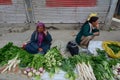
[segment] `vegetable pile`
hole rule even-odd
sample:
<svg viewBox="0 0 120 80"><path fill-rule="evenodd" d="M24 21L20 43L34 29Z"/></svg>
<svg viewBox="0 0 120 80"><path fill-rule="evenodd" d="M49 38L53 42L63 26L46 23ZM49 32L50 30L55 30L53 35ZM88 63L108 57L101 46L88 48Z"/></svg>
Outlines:
<svg viewBox="0 0 120 80"><path fill-rule="evenodd" d="M120 58L120 42L114 41L104 41L102 44L103 49L104 49L111 58Z"/></svg>
<svg viewBox="0 0 120 80"><path fill-rule="evenodd" d="M17 59L20 60L20 64L18 64L22 67L27 67L30 62L32 62L32 60L34 56L31 54L30 54L24 50L19 47L18 47L12 44L14 43L10 42L9 43L4 46L4 47L0 49L0 66L2 66L8 63L8 61L13 59L14 58L18 55Z"/></svg>
<svg viewBox="0 0 120 80"><path fill-rule="evenodd" d="M57 47L52 47L45 55L39 54L31 54L22 49L21 48L14 45L10 42L2 48L0 50L0 66L6 66L6 67L2 72L2 73L8 70L8 71L13 68L17 65L19 65L19 68L23 69L23 73L29 77L36 77L36 79L40 79L40 77L45 73L43 72L48 72L50 77L53 78L51 77L59 71L60 70L62 70L67 73L63 76L68 80L77 80L75 79L84 80L111 80L118 79L119 77L120 70L120 66L118 67L115 66L118 64L120 64L120 59L116 58L110 58L106 53L106 51L98 49L97 50L98 55L96 56L91 55L93 54L80 53L80 54L64 58L60 53L60 50L57 49ZM117 50L113 49L118 52L119 52L118 48Z"/></svg>
<svg viewBox="0 0 120 80"><path fill-rule="evenodd" d="M56 73L61 65L62 59L63 58L61 54L60 55L60 51L56 48L58 47L54 47L52 48L46 53L44 57L45 57L45 61L43 62L45 62L44 67L47 72L49 72L51 77Z"/></svg>

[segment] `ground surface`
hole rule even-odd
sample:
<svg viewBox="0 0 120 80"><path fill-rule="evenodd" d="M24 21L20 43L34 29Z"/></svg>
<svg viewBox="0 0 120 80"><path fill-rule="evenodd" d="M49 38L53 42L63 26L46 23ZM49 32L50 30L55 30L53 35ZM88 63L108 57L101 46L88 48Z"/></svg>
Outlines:
<svg viewBox="0 0 120 80"><path fill-rule="evenodd" d="M31 35L34 30L29 29L29 30L22 32L17 31L19 32L11 32L8 28L0 27L0 48L2 47L9 42L13 42L14 44L18 46L22 46L23 43L27 41L29 41ZM58 40L61 41L62 41L66 44L68 41L76 39L75 38L75 37L79 30L49 30L49 31L52 36L53 40L52 44L53 43ZM94 41L95 40L100 41L111 40L116 41L120 41L120 29L114 29L116 30L106 31L100 31L100 36L95 37ZM32 80L28 78L20 73L15 73L17 74L13 73L7 73L9 74L3 73L5 74L0 74L0 80ZM118 26L114 28L116 28L120 27L120 25L117 25L116 23L114 23Z"/></svg>

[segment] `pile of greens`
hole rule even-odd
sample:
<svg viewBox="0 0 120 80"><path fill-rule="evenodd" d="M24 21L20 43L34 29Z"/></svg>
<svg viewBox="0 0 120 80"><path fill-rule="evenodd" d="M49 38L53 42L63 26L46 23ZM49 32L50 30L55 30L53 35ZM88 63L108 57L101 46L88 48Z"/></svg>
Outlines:
<svg viewBox="0 0 120 80"><path fill-rule="evenodd" d="M75 72L76 65L79 63L85 62L87 65L87 62L88 64L89 62L93 69L93 71L97 80L113 80L113 75L114 77L112 70L112 66L118 64L116 63L120 63L120 59L116 59L110 58L107 56L105 51L103 50L97 49L98 55L99 56L94 56L90 54L82 53L81 53L77 55L66 58L63 58L61 54L60 55L60 51L56 48L58 47L54 47L49 50L45 55L35 54L31 54L27 52L21 48L14 45L11 42L7 44L2 48L0 50L0 66L2 66L8 63L8 61L12 59L17 55L18 55L18 60L20 60L20 62L19 66L22 67L30 67L36 69L36 70L40 68L41 67L43 67L46 71L50 73L50 77L51 76L57 72L58 70L59 69L60 69L66 72L66 73L65 77L71 80L76 80L77 76ZM116 51L114 47L115 52Z"/></svg>
<svg viewBox="0 0 120 80"><path fill-rule="evenodd" d="M120 50L120 46L113 44L108 44L108 48L109 46L113 51L116 55Z"/></svg>
<svg viewBox="0 0 120 80"><path fill-rule="evenodd" d="M41 67L43 67L45 59L44 55L40 54L35 54L32 60L28 65L28 67L33 68L37 70Z"/></svg>
<svg viewBox="0 0 120 80"><path fill-rule="evenodd" d="M20 66L24 67L28 67L26 66L32 61L33 57L34 56L30 54L21 48L14 45L12 44L14 43L10 42L9 43L4 46L4 47L0 49L0 65L2 66L8 63L8 61L12 59L18 54L18 60L21 60L20 65Z"/></svg>
<svg viewBox="0 0 120 80"><path fill-rule="evenodd" d="M49 72L51 77L57 72L58 72L60 65L61 67L63 57L62 56L60 53L60 51L56 48L58 47L54 47L52 48L44 55L45 59L44 65L43 65L46 71Z"/></svg>
<svg viewBox="0 0 120 80"><path fill-rule="evenodd" d="M113 76L112 66L115 65L120 62L120 60L118 59L109 58L104 50L97 49L97 51L98 55L96 56L92 56L91 61L92 61L92 65L91 63L96 79L99 80L114 80L114 74Z"/></svg>

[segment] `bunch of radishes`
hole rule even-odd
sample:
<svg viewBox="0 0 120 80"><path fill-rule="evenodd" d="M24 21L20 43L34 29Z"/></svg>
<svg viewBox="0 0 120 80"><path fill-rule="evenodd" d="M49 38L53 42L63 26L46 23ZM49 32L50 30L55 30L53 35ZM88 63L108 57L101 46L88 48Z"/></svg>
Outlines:
<svg viewBox="0 0 120 80"><path fill-rule="evenodd" d="M29 77L38 76L42 76L45 70L44 71L43 67L41 67L37 70L33 68L27 68L22 72Z"/></svg>
<svg viewBox="0 0 120 80"><path fill-rule="evenodd" d="M114 74L116 79L120 80L120 63L117 63L117 65L113 66L113 74Z"/></svg>

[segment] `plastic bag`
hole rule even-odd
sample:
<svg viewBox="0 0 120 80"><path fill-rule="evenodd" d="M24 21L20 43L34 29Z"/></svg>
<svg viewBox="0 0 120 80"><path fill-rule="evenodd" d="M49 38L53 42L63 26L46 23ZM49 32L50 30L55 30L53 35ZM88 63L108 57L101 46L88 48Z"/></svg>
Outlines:
<svg viewBox="0 0 120 80"><path fill-rule="evenodd" d="M70 52L72 56L77 55L79 52L79 48L76 42L74 41L69 41L67 45L67 48L69 52Z"/></svg>
<svg viewBox="0 0 120 80"><path fill-rule="evenodd" d="M104 41L90 41L88 47L89 52L94 55L98 55L98 54L96 50L98 48L101 50L103 50L102 46L102 42Z"/></svg>
<svg viewBox="0 0 120 80"><path fill-rule="evenodd" d="M117 51L119 52L115 54L113 50L109 47L108 48L108 44L114 44L120 47L120 42L114 41L103 41L102 46L103 48L111 58L120 58L120 51Z"/></svg>

